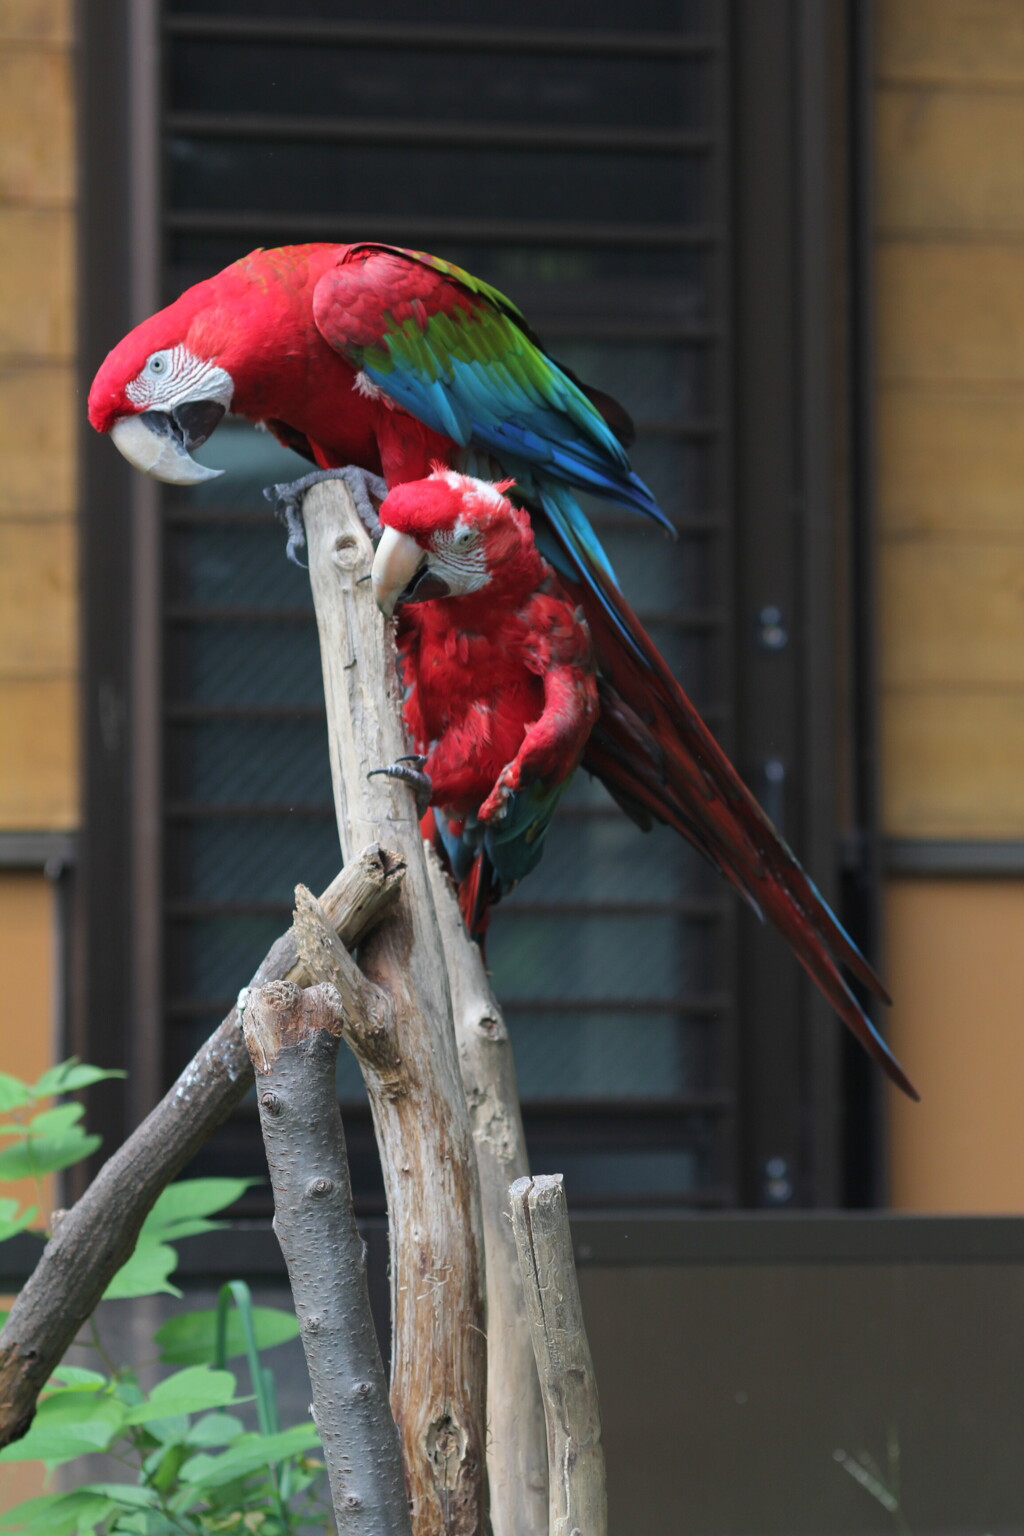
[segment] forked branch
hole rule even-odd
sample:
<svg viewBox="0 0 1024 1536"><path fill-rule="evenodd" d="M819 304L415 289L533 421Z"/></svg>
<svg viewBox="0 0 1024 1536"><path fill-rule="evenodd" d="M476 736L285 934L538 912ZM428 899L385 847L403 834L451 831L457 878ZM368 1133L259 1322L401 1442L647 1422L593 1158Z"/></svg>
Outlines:
<svg viewBox="0 0 1024 1536"><path fill-rule="evenodd" d="M143 1222L161 1192L227 1117L252 1084L252 1069L236 1011L231 1011L161 1101L103 1167L79 1201L65 1215L12 1308L0 1339L0 1446L22 1437L33 1419L38 1394L80 1328L94 1310L113 1275L131 1255ZM375 844L353 858L320 899L343 947L352 946L396 900L405 870L402 860ZM310 980L290 930L276 942L257 971L251 986L284 977L303 985Z"/></svg>

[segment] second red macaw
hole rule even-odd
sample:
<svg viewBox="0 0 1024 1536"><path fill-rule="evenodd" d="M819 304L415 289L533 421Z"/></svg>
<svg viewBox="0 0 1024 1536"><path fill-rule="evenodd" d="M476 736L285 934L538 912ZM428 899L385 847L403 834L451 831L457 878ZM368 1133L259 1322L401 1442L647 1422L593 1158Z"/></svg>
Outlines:
<svg viewBox="0 0 1024 1536"><path fill-rule="evenodd" d="M402 763L374 769L410 781L420 798L420 808L434 807L423 828L440 842L459 889L463 914L472 933L482 935L489 904L529 873L540 859L547 826L580 761L599 715L597 678L587 622L536 547L528 515L504 496L510 482L490 483L439 467L427 480L404 483L390 492L379 510L383 531L372 567L373 592L384 614L398 618L398 645L406 693L403 715L418 755L415 768Z"/></svg>

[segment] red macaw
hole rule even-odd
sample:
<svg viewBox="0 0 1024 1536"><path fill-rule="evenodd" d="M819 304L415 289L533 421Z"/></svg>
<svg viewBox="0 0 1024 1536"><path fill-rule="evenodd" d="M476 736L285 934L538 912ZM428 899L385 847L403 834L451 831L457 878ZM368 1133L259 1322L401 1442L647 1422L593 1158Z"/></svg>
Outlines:
<svg viewBox="0 0 1024 1536"><path fill-rule="evenodd" d="M625 456L633 432L628 416L612 399L580 383L545 353L518 309L495 289L439 258L372 243L351 245L314 244L251 253L136 327L108 354L89 392L89 418L139 469L177 484L194 483L215 473L195 463L188 452L207 438L227 410L259 423L325 470L349 465L383 478L388 488L429 477L434 462L486 480L514 479L517 499L528 509L543 554L587 619L599 674L600 713L582 759L640 826L666 821L697 847L761 915L770 917L839 1015L894 1082L915 1099L917 1094L843 979L842 965L878 998L889 1001L884 987L733 769L624 599L605 555L573 492L586 490L670 525Z"/></svg>
<svg viewBox="0 0 1024 1536"><path fill-rule="evenodd" d="M383 531L372 566L373 595L387 618L398 608L398 645L406 693L403 714L418 757L371 771L405 779L419 792L421 813L432 805L436 814L425 816L424 832L439 842L460 888L460 902L468 926L479 938L485 925L488 905L536 867L552 814L579 763L599 713L597 677L586 620L537 549L528 515L501 493L510 488L440 468L426 481L404 482L390 492L379 509Z"/></svg>

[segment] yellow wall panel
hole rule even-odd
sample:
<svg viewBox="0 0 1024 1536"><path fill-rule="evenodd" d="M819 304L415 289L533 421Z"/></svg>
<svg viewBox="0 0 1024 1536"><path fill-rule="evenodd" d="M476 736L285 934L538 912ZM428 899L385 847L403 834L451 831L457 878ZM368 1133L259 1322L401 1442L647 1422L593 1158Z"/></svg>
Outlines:
<svg viewBox="0 0 1024 1536"><path fill-rule="evenodd" d="M20 514L69 516L75 509L75 472L76 416L85 406L76 396L74 370L67 364L45 364L26 367L0 366L0 515Z"/></svg>
<svg viewBox="0 0 1024 1536"><path fill-rule="evenodd" d="M879 523L883 532L956 533L981 539L1024 530L1024 389L920 389L914 386L890 386L879 391L877 409Z"/></svg>
<svg viewBox="0 0 1024 1536"><path fill-rule="evenodd" d="M72 133L71 61L68 53L51 49L13 49L0 46L0 198L19 201L67 202L72 197L74 164Z"/></svg>
<svg viewBox="0 0 1024 1536"><path fill-rule="evenodd" d="M5 978L0 1000L0 1070L33 1082L56 1060L54 974L53 892L49 881L40 874L8 871L0 874L0 974ZM25 1199L35 1201L32 1186L28 1183L18 1191Z"/></svg>
<svg viewBox="0 0 1024 1536"><path fill-rule="evenodd" d="M884 76L894 75L924 81L983 81L1024 83L1024 7L1019 0L881 0L875 7L876 68Z"/></svg>
<svg viewBox="0 0 1024 1536"><path fill-rule="evenodd" d="M912 380L941 383L953 381L1024 384L1024 244L947 244L907 241L881 242L876 248L877 347L879 375L884 382Z"/></svg>
<svg viewBox="0 0 1024 1536"><path fill-rule="evenodd" d="M71 671L75 662L75 600L74 527L70 520L38 522L0 522L0 676L42 676Z"/></svg>
<svg viewBox="0 0 1024 1536"><path fill-rule="evenodd" d="M43 875L6 872L0 874L0 973L5 981L0 996L0 1069L32 1082L56 1060L55 1022L53 904L52 889ZM33 1462L0 1466L0 1510L7 1511L20 1501L43 1492L43 1465ZM3 1195L16 1197L24 1204L39 1203L34 1181L26 1180L3 1186ZM45 1181L41 1217L47 1221L54 1202L52 1178ZM10 1299L0 1297L0 1306L9 1307Z"/></svg>
<svg viewBox="0 0 1024 1536"><path fill-rule="evenodd" d="M0 0L0 42L15 41L42 43L69 43L71 39L72 0Z"/></svg>
<svg viewBox="0 0 1024 1536"><path fill-rule="evenodd" d="M28 355L63 359L71 356L74 336L73 305L73 221L70 213L62 209L0 207L0 353Z"/></svg>
<svg viewBox="0 0 1024 1536"><path fill-rule="evenodd" d="M881 90L876 97L876 222L886 233L941 231L995 234L1024 232L1024 85L1019 92L949 91L915 88Z"/></svg>
<svg viewBox="0 0 1024 1536"><path fill-rule="evenodd" d="M1024 881L891 881L886 892L887 976L895 1001L887 1035L923 1097L916 1106L890 1093L890 1182L892 1202L898 1209L943 1212L1024 1212L1024 1153L1021 1149L1021 1104L1024 1099Z"/></svg>
<svg viewBox="0 0 1024 1536"><path fill-rule="evenodd" d="M1024 691L1024 525L1017 538L977 544L928 538L884 539L880 559L882 631L881 664L883 685L904 688L920 685L956 688L1016 687ZM1024 778L1024 759L1018 767Z"/></svg>
<svg viewBox="0 0 1024 1536"><path fill-rule="evenodd" d="M76 763L77 752L75 683L70 679L28 680L0 679L0 829L61 829L74 827L77 818Z"/></svg>
<svg viewBox="0 0 1024 1536"><path fill-rule="evenodd" d="M882 694L883 828L889 836L929 838L1024 838L1024 691L952 691L886 688Z"/></svg>

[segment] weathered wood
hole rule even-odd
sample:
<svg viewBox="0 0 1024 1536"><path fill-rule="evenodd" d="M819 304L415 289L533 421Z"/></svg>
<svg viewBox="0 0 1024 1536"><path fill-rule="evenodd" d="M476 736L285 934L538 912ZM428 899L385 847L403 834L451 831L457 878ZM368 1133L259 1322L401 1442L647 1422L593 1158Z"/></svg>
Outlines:
<svg viewBox="0 0 1024 1536"><path fill-rule="evenodd" d="M600 1420L596 1382L582 1315L562 1175L519 1179L510 1190L512 1215L546 1417L550 1490L549 1536L606 1536L607 1522L604 1457L600 1439Z"/></svg>
<svg viewBox="0 0 1024 1536"><path fill-rule="evenodd" d="M244 1035L256 1074L260 1118L275 1201L274 1227L285 1258L312 1387L313 1413L322 1441L339 1536L400 1536L411 1531L399 1440L389 1405L387 1384L373 1326L367 1286L365 1247L356 1226L343 1128L335 1088L341 1000L335 989L321 986L304 990L286 981L248 990L241 1010Z"/></svg>
<svg viewBox="0 0 1024 1536"><path fill-rule="evenodd" d="M876 70L883 76L914 80L935 85L976 82L985 85L1024 84L1024 14L1019 0L922 0L885 0L873 8Z"/></svg>
<svg viewBox="0 0 1024 1536"><path fill-rule="evenodd" d="M877 395L879 527L882 536L926 536L949 534L977 544L994 537L1021 536L1021 487L1024 483L1024 393L1016 386L963 387L954 385L938 388L913 384L885 386Z"/></svg>
<svg viewBox="0 0 1024 1536"><path fill-rule="evenodd" d="M401 1077L370 1094L390 1214L393 1322L391 1403L401 1430L415 1536L480 1536L488 1527L485 1464L485 1356L481 1217L473 1147L455 1047L449 990L413 796L408 788L385 777L366 778L369 769L390 763L406 752L394 642L368 587L373 548L344 487L336 482L313 487L303 504L311 583L319 628L336 810L343 852L355 841L383 837L406 861L407 873L394 915L360 952L363 971L391 997ZM377 1073L363 1060L369 1086Z"/></svg>
<svg viewBox="0 0 1024 1536"><path fill-rule="evenodd" d="M431 849L427 861L451 988L456 1040L479 1173L486 1265L487 1399L487 1462L494 1536L543 1536L547 1532L548 1476L543 1406L514 1234L509 1219L509 1183L529 1173L512 1049L502 1012L491 988L479 946L467 934L450 881Z"/></svg>
<svg viewBox="0 0 1024 1536"><path fill-rule="evenodd" d="M32 1420L39 1391L98 1302L113 1275L130 1256L144 1220L163 1188L175 1177L252 1085L252 1068L234 1008L151 1113L101 1169L78 1203L65 1215L12 1308L0 1338L0 1446L23 1436ZM401 859L375 845L353 858L320 899L344 945L352 945L395 902L405 869ZM290 931L275 943L253 978L253 987L283 977L304 985L309 980Z"/></svg>
<svg viewBox="0 0 1024 1536"><path fill-rule="evenodd" d="M882 734L886 771L883 783L883 825L888 835L897 837L1018 839L1024 837L1024 690L978 689L963 693L945 689L884 689L882 697Z"/></svg>
<svg viewBox="0 0 1024 1536"><path fill-rule="evenodd" d="M883 687L932 688L961 694L971 689L1024 691L1024 531L1017 536L975 543L934 537L927 541L886 539L880 552L881 604L884 615Z"/></svg>
<svg viewBox="0 0 1024 1536"><path fill-rule="evenodd" d="M1024 381L1024 245L1018 240L971 241L945 244L929 240L897 239L877 242L874 285L877 295L878 376L883 384L908 381L944 386L956 381L975 386L997 384L1019 388Z"/></svg>
<svg viewBox="0 0 1024 1536"><path fill-rule="evenodd" d="M296 886L293 929L299 954L311 978L334 986L340 997L342 1035L359 1060L365 1072L370 1073L369 1091L373 1094L381 1091L391 1098L401 1091L401 1061L395 1037L393 1004L389 993L368 980L347 950L340 942L322 906L304 885Z"/></svg>
<svg viewBox="0 0 1024 1536"><path fill-rule="evenodd" d="M916 87L882 89L875 94L875 224L887 234L930 234L945 241L962 234L996 236L1024 233L1024 89L1014 92L946 91Z"/></svg>

